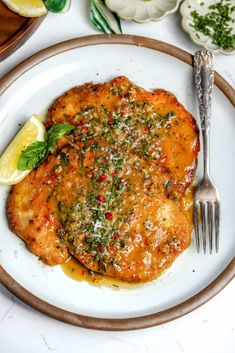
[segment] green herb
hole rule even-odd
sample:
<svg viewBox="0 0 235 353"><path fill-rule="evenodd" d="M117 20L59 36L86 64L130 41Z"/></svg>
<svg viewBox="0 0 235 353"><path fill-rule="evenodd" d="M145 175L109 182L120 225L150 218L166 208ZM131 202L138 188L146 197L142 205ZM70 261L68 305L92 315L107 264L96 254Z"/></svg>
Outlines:
<svg viewBox="0 0 235 353"><path fill-rule="evenodd" d="M169 181L167 181L165 185L166 190L170 190L171 188L171 182Z"/></svg>
<svg viewBox="0 0 235 353"><path fill-rule="evenodd" d="M18 162L17 167L19 170L30 170L38 166L42 160L46 157L47 153L47 151L46 142L42 141L36 141L28 146L21 154L20 158Z"/></svg>
<svg viewBox="0 0 235 353"><path fill-rule="evenodd" d="M46 136L47 146L49 152L53 153L56 145L57 140L61 138L64 135L70 132L74 129L74 126L69 124L65 124L67 123L63 124L58 124L54 126L48 131Z"/></svg>
<svg viewBox="0 0 235 353"><path fill-rule="evenodd" d="M72 131L74 128L74 126L69 124L57 124L50 129L46 134L45 141L37 141L31 144L21 153L17 166L18 170L30 170L38 166L47 156L49 152L54 152L57 140L61 138L65 134Z"/></svg>
<svg viewBox="0 0 235 353"><path fill-rule="evenodd" d="M111 90L112 95L117 96L122 92L122 88L120 87L121 88L116 87L113 87Z"/></svg>
<svg viewBox="0 0 235 353"><path fill-rule="evenodd" d="M231 16L235 10L235 8L229 0L222 0L213 5L211 5L207 8L211 11L204 15L201 15L195 10L190 13L193 19L193 24L190 25L200 32L212 38L212 43L217 45L226 50L235 48L235 35L233 32L233 27L234 20Z"/></svg>
<svg viewBox="0 0 235 353"><path fill-rule="evenodd" d="M161 124L161 126L165 126L169 121L170 120L175 117L176 117L176 113L172 111L163 116L160 116Z"/></svg>
<svg viewBox="0 0 235 353"><path fill-rule="evenodd" d="M176 116L176 113L172 111L168 113L167 112L166 118L170 119Z"/></svg>
<svg viewBox="0 0 235 353"><path fill-rule="evenodd" d="M57 205L59 212L61 212L63 208L64 204L63 202L59 201L57 204Z"/></svg>
<svg viewBox="0 0 235 353"><path fill-rule="evenodd" d="M133 101L129 103L129 107L132 109L134 109L135 105L135 102Z"/></svg>
<svg viewBox="0 0 235 353"><path fill-rule="evenodd" d="M45 0L44 3L47 9L52 12L57 13L64 12L68 11L69 8L71 3L71 0Z"/></svg>
<svg viewBox="0 0 235 353"><path fill-rule="evenodd" d="M119 191L122 191L124 189L124 185L123 184L119 184L117 187L118 192Z"/></svg>
<svg viewBox="0 0 235 353"><path fill-rule="evenodd" d="M145 103L143 102L138 101L137 104L137 108L143 109L141 108L143 108Z"/></svg>
<svg viewBox="0 0 235 353"><path fill-rule="evenodd" d="M94 210L94 221L103 221L105 218L104 213L100 210Z"/></svg>
<svg viewBox="0 0 235 353"><path fill-rule="evenodd" d="M121 248L124 248L126 245L126 241L123 239L121 239L120 244Z"/></svg>
<svg viewBox="0 0 235 353"><path fill-rule="evenodd" d="M70 163L70 159L69 155L68 155L63 151L61 151L60 154L60 158L63 164L68 165Z"/></svg>
<svg viewBox="0 0 235 353"><path fill-rule="evenodd" d="M106 6L104 0L91 0L90 15L91 20L98 30L105 33L110 34L114 33L115 34L121 34L122 32L119 17L114 13L109 10Z"/></svg>
<svg viewBox="0 0 235 353"><path fill-rule="evenodd" d="M139 151L139 153L145 156L148 154L149 149L149 145L148 140L144 139L142 139L141 143L142 141L141 147Z"/></svg>
<svg viewBox="0 0 235 353"><path fill-rule="evenodd" d="M97 141L95 141L92 146L92 150L95 151L99 150L99 145Z"/></svg>

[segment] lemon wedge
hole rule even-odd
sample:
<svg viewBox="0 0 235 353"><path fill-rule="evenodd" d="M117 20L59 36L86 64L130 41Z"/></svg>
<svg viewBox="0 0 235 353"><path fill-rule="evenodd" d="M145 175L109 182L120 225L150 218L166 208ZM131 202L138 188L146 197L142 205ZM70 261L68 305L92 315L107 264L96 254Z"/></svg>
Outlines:
<svg viewBox="0 0 235 353"><path fill-rule="evenodd" d="M45 15L47 12L47 10L42 0L2 0L2 1L9 9L18 14L25 17L37 17Z"/></svg>
<svg viewBox="0 0 235 353"><path fill-rule="evenodd" d="M11 142L3 153L0 159L0 183L12 185L17 183L21 181L28 173L29 175L30 170L26 170L22 171L17 169L17 165L21 154L24 149L29 145L34 142L39 141L44 141L45 135L45 128L40 118L36 115L32 115L32 116L24 125Z"/></svg>

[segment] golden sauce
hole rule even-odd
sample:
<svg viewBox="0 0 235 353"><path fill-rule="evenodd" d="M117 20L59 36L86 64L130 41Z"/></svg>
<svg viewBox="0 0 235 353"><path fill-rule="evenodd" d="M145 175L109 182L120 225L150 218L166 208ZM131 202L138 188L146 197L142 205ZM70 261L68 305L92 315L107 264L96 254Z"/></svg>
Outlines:
<svg viewBox="0 0 235 353"><path fill-rule="evenodd" d="M144 283L131 283L123 281L113 278L100 274L90 271L75 259L70 257L69 261L68 261L61 265L64 273L69 277L79 282L85 281L92 285L93 286L102 286L109 287L115 289L124 288L128 289L132 289L140 286L141 285L146 284Z"/></svg>
<svg viewBox="0 0 235 353"><path fill-rule="evenodd" d="M193 181L191 185L187 190L185 194L182 198L180 204L180 206L187 218L190 224L192 230L194 225L193 214L193 195L195 182Z"/></svg>

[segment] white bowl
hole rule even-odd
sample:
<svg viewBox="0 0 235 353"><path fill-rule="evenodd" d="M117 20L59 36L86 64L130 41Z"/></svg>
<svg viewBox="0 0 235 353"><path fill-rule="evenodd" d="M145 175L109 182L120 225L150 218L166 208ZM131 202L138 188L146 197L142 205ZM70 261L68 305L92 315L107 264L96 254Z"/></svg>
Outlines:
<svg viewBox="0 0 235 353"><path fill-rule="evenodd" d="M156 21L163 19L167 15L171 14L177 11L179 4L182 0L122 0L105 0L106 5L111 11L116 12L119 17L123 19L129 20L133 20L139 23L143 23L151 20Z"/></svg>
<svg viewBox="0 0 235 353"><path fill-rule="evenodd" d="M218 0L209 0L205 1L199 0L185 0L182 4L180 10L182 17L182 26L184 30L188 33L191 39L195 44L203 47L207 49L215 52L219 52L225 54L231 54L235 53L235 49L226 50L217 45L212 43L212 37L205 35L197 30L193 26L192 28L193 20L191 13L192 11L196 10L200 15L204 15L209 12L208 7L213 4L218 3ZM234 27L233 33L235 33L235 25L231 21L231 27ZM233 14L233 18L235 21L235 11ZM235 5L235 0L230 1ZM199 5L204 2L204 5Z"/></svg>

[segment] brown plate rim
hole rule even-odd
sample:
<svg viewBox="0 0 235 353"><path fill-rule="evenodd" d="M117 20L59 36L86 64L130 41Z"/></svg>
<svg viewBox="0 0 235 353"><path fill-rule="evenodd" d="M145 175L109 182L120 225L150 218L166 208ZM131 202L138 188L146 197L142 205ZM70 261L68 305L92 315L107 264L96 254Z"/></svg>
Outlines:
<svg viewBox="0 0 235 353"><path fill-rule="evenodd" d="M81 327L99 330L118 331L133 330L147 328L165 323L180 317L194 310L202 305L212 298L218 293L234 278L235 272L235 259L233 259L227 267L216 279L200 292L189 299L171 308L153 314L137 317L117 319L110 319L90 317L73 313L54 306L42 300L31 293L24 288L18 283L0 266L0 283L25 303L44 314L66 323ZM0 95L17 79L27 71L41 62L53 56L72 49L93 45L108 44L120 44L140 46L162 52L174 57L192 66L193 64L193 57L190 53L169 44L156 40L145 37L129 35L93 35L73 39L54 45L35 54L18 65L0 80ZM235 93L233 88L217 73L215 73L215 84L224 94L235 107Z"/></svg>
<svg viewBox="0 0 235 353"><path fill-rule="evenodd" d="M0 46L0 62L2 61L12 54L20 47L25 43L36 30L44 19L46 17L44 16L40 17L34 18L29 18L27 22L22 25L16 33Z"/></svg>

